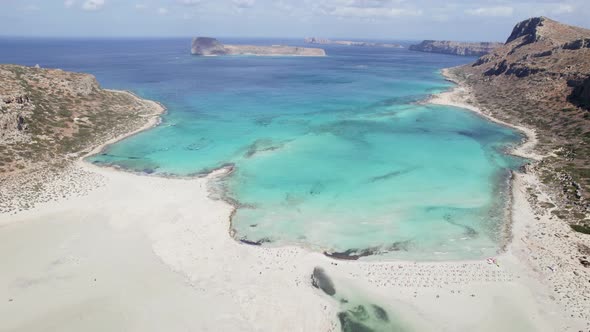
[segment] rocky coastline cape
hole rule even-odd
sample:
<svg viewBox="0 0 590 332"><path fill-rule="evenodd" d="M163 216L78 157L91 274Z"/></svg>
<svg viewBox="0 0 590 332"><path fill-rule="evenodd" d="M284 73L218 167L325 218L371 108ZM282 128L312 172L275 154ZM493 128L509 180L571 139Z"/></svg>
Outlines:
<svg viewBox="0 0 590 332"><path fill-rule="evenodd" d="M225 45L218 41L217 39L208 37L197 37L192 40L191 54L199 56L213 56L236 55L272 56L326 56L325 50L318 48L310 48L290 46L280 45L263 46L253 45Z"/></svg>
<svg viewBox="0 0 590 332"><path fill-rule="evenodd" d="M419 44L411 45L409 49L415 51L446 54L466 56L482 56L491 52L496 48L503 45L502 43L490 42L467 42L447 41L425 40Z"/></svg>
<svg viewBox="0 0 590 332"><path fill-rule="evenodd" d="M304 42L309 44L330 45L357 46L364 47L374 47L397 48L403 48L403 46L399 44L389 43L380 43L361 41L337 40L333 40L314 37L309 37L304 40Z"/></svg>
<svg viewBox="0 0 590 332"><path fill-rule="evenodd" d="M60 177L67 173L73 177L80 175L65 171L77 160L95 147L121 135L125 135L157 121L164 108L155 102L142 99L128 92L103 89L93 75L69 72L56 69L45 69L13 65L0 65L0 148L0 213L9 211L29 209L37 202L51 200L52 196L44 196L43 188L53 179ZM51 191L53 195L59 195L56 189ZM60 197L68 193L59 193Z"/></svg>
<svg viewBox="0 0 590 332"><path fill-rule="evenodd" d="M473 64L448 70L450 78L469 88L474 99L483 110L504 121L535 129L539 140L538 151L547 156L542 162L530 165L536 170L544 184L553 189L554 214L561 219L568 220L574 229L590 233L590 30L560 23L545 17L536 17L517 23L504 45L495 49L492 53L481 57Z"/></svg>

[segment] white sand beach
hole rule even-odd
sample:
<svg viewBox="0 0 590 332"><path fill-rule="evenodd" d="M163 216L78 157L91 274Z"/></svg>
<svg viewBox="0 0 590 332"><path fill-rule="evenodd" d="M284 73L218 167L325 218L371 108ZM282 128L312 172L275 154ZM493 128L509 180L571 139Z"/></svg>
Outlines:
<svg viewBox="0 0 590 332"><path fill-rule="evenodd" d="M313 267L322 267L334 282L337 294L359 293L417 331L577 331L590 329L589 275L571 255L577 242L589 242L546 211L537 210L529 204L531 190L543 200L542 187L534 174L515 174L513 186L512 239L505 252L496 257L498 265L484 261L446 262L385 262L337 261L318 253L295 247L269 248L245 245L234 241L228 234L231 206L209 196L209 181L224 174L220 170L204 178L174 179L138 175L96 166L80 161L76 165L78 180L95 188L86 193L40 204L29 210L0 216L0 295L0 331L339 331L338 303L310 284ZM467 108L460 93L442 95L436 102ZM518 150L530 157L535 135L530 134L528 142Z"/></svg>

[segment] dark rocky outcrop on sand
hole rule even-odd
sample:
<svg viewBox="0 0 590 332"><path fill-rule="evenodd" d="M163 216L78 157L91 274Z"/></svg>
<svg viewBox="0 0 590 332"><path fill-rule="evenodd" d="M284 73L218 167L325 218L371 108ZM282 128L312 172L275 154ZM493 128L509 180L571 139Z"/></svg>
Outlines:
<svg viewBox="0 0 590 332"><path fill-rule="evenodd" d="M468 56L481 56L490 53L496 48L502 45L501 43L491 42L468 42L446 41L424 40L419 44L410 46L409 50L415 51L455 55Z"/></svg>
<svg viewBox="0 0 590 332"><path fill-rule="evenodd" d="M252 45L225 45L219 42L217 39L208 37L195 37L192 42L191 52L193 55L204 56L244 55L265 56L325 56L326 54L324 50L319 48L311 48L277 45L264 46Z"/></svg>
<svg viewBox="0 0 590 332"><path fill-rule="evenodd" d="M304 42L309 44L328 45L356 46L363 47L374 47L397 48L403 48L403 46L399 44L391 43L381 43L362 41L337 40L333 40L321 38L313 37L308 37L310 38L305 38Z"/></svg>
<svg viewBox="0 0 590 332"><path fill-rule="evenodd" d="M336 294L336 291L333 283L326 273L323 268L319 267L315 267L313 271L311 278L313 286L321 290L328 295L332 296Z"/></svg>

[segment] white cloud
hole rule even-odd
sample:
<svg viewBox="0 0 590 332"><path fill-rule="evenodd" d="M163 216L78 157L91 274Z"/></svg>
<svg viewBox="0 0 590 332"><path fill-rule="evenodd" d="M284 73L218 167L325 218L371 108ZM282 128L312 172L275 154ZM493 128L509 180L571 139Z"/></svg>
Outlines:
<svg viewBox="0 0 590 332"><path fill-rule="evenodd" d="M134 6L136 10L143 10L147 9L147 5L140 3L139 3Z"/></svg>
<svg viewBox="0 0 590 332"><path fill-rule="evenodd" d="M465 13L470 15L479 16L503 17L513 16L514 9L508 6L498 6L494 7L484 7L473 9L469 9L465 10Z"/></svg>
<svg viewBox="0 0 590 332"><path fill-rule="evenodd" d="M75 0L65 0L64 3L64 7L69 8L70 8L75 4Z"/></svg>
<svg viewBox="0 0 590 332"><path fill-rule="evenodd" d="M575 7L573 5L567 4L560 4L556 6L556 7L553 11L554 14L567 14L572 13L575 11Z"/></svg>
<svg viewBox="0 0 590 332"><path fill-rule="evenodd" d="M188 6L193 6L197 5L201 3L201 0L180 0L178 1L181 5Z"/></svg>
<svg viewBox="0 0 590 332"><path fill-rule="evenodd" d="M387 18L403 16L418 16L422 14L421 10L398 8L374 7L337 7L332 10L328 11L328 13L335 16L346 17L371 18Z"/></svg>
<svg viewBox="0 0 590 332"><path fill-rule="evenodd" d="M41 9L38 5L32 4L30 4L23 7L24 12L25 11L39 11Z"/></svg>
<svg viewBox="0 0 590 332"><path fill-rule="evenodd" d="M83 10L90 11L94 11L102 9L102 8L105 4L105 0L87 0L83 3L82 8Z"/></svg>
<svg viewBox="0 0 590 332"><path fill-rule="evenodd" d="M157 13L160 15L166 15L170 12L169 11L168 9L164 7L161 7L157 9Z"/></svg>
<svg viewBox="0 0 590 332"><path fill-rule="evenodd" d="M235 6L239 8L249 8L254 6L255 2L255 0L232 0L232 1L234 5Z"/></svg>

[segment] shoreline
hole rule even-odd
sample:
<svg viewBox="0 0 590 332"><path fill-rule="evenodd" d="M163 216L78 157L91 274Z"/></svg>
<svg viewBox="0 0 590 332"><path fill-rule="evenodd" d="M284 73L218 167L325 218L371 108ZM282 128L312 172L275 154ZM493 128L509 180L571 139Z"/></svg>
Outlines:
<svg viewBox="0 0 590 332"><path fill-rule="evenodd" d="M534 253L544 255L536 246L551 244L529 236L536 217L527 199L527 181L534 181L534 175L516 173L511 181L513 238L506 251L497 255L498 263L492 264L482 259L432 262L395 260L379 261L358 261L336 260L299 246L264 247L241 244L231 236L231 216L234 210L227 202L211 197L211 180L223 175L219 169L201 177L173 178L126 172L116 168L94 165L81 157L75 165L105 178L105 184L84 195L41 204L15 216L0 215L0 226L5 221L13 221L0 229L0 260L6 263L7 271L0 278L0 292L9 297L10 301L0 301L0 311L6 319L0 327L18 331L36 330L49 324L63 331L87 330L93 326L108 330L120 329L148 331L194 329L261 331L265 330L339 331L337 312L344 310L340 302L312 286L311 275L316 267L322 267L333 282L340 298L354 299L355 292L417 330L430 331L471 331L475 325L482 331L510 330L518 325L520 331L577 331L588 327L583 323L570 318L563 308L550 299L553 291L544 284L528 257ZM92 149L88 155L120 140L157 125L159 114L139 129L112 139ZM22 242L38 244L23 248Z"/></svg>
<svg viewBox="0 0 590 332"><path fill-rule="evenodd" d="M141 127L129 132L122 134L94 147L87 153L81 152L85 154L78 159L82 160L93 155L100 154L107 147L120 141L140 133L141 132L155 127L160 125L162 121L161 116L167 113L167 108L159 102L142 98L133 92L126 90L120 90L104 89L107 91L128 95L140 102L150 104L156 111L155 113L150 115L148 121Z"/></svg>
<svg viewBox="0 0 590 332"><path fill-rule="evenodd" d="M455 85L447 91L432 95L423 103L445 106L450 106L463 109L471 112L489 121L515 130L523 135L523 140L517 145L511 148L508 153L515 156L531 160L535 162L541 161L543 157L535 153L534 150L538 142L535 131L529 128L513 124L500 120L489 114L484 112L470 101L472 94L469 88L449 74L449 68L444 68L439 73L448 81ZM513 241L518 234L514 234L514 210L518 208L514 204L514 191L523 189L518 187L523 183L515 181L519 173L515 171L511 171L508 181L508 189L510 193L507 198L505 217L502 234L504 239L499 244L498 256L508 252Z"/></svg>
<svg viewBox="0 0 590 332"><path fill-rule="evenodd" d="M520 157L539 161L544 158L533 151L538 142L536 133L533 129L509 123L496 118L493 115L486 113L469 101L472 95L468 87L455 79L449 73L449 68L443 68L440 73L446 80L456 85L446 91L430 96L424 103L447 106L451 106L468 110L490 121L516 130L524 135L524 141L513 148L510 154Z"/></svg>

